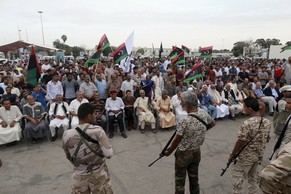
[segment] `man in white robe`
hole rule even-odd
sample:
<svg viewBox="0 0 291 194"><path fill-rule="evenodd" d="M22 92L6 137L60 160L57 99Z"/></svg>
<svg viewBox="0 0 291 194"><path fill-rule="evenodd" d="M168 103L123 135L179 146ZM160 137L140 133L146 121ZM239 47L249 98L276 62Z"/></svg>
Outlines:
<svg viewBox="0 0 291 194"><path fill-rule="evenodd" d="M210 87L210 90L208 90L209 95L212 97L212 101L214 106L215 106L217 110L217 114L216 118L222 118L228 115L229 115L229 110L228 106L222 103L222 98L220 94L216 89L215 85L213 83Z"/></svg>
<svg viewBox="0 0 291 194"><path fill-rule="evenodd" d="M51 141L55 141L57 137L58 133L59 132L55 130L57 130L61 127L64 129L62 130L67 130L69 127L69 120L67 116L68 116L69 112L69 107L67 103L63 101L63 99L62 95L58 94L56 96L56 102L55 102L50 106L49 115L51 118L49 126L52 137Z"/></svg>
<svg viewBox="0 0 291 194"><path fill-rule="evenodd" d="M70 113L72 116L71 124L71 128L74 128L79 124L79 120L77 115L79 106L84 103L88 103L89 101L83 97L83 93L81 91L77 91L76 94L76 96L77 98L73 100L70 104L69 109Z"/></svg>
<svg viewBox="0 0 291 194"><path fill-rule="evenodd" d="M22 117L22 114L17 106L11 105L11 103L9 99L4 99L2 102L3 107L0 108L0 145L5 144L16 141L19 141L21 138L21 128L19 122Z"/></svg>
<svg viewBox="0 0 291 194"><path fill-rule="evenodd" d="M161 97L157 100L156 107L160 120L160 124L161 128L169 128L174 126L175 124L176 126L176 120L175 116L172 111L173 109L172 103L170 97L168 96L166 91L163 91L162 93L162 97Z"/></svg>
<svg viewBox="0 0 291 194"><path fill-rule="evenodd" d="M182 91L180 90L178 90L176 95L173 96L171 100L175 111L176 118L176 122L179 123L179 121L186 117L188 114L184 109L183 111L181 104L180 105L181 101L181 95Z"/></svg>
<svg viewBox="0 0 291 194"><path fill-rule="evenodd" d="M150 108L149 102L149 98L145 96L145 94L144 90L140 90L140 97L137 98L134 104L134 108L138 111L137 112L139 123L138 123L141 128L141 133L144 134L145 123L151 123L151 126L153 133L156 133L156 121L154 116Z"/></svg>

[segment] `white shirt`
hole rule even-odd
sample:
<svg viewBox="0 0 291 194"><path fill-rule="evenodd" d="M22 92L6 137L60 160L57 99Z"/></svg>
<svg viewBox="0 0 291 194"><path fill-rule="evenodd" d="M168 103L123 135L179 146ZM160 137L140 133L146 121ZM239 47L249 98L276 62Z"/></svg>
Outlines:
<svg viewBox="0 0 291 194"><path fill-rule="evenodd" d="M127 80L123 81L120 89L121 91L126 92L128 90L130 90L133 94L134 90L134 87L137 85L135 81L131 79L130 81Z"/></svg>
<svg viewBox="0 0 291 194"><path fill-rule="evenodd" d="M87 99L83 98L81 101L81 103L79 100L75 99L72 101L71 102L69 107L69 111L71 111L77 113L78 111L79 106L84 103L88 103L89 101Z"/></svg>
<svg viewBox="0 0 291 194"><path fill-rule="evenodd" d="M120 97L116 97L115 101L114 99L113 101L111 97L107 99L106 102L105 107L106 111L115 110L124 109L124 105L125 106L122 99ZM113 112L109 112L110 117L112 115L118 116L121 112L122 111L120 111L119 113L115 114Z"/></svg>
<svg viewBox="0 0 291 194"><path fill-rule="evenodd" d="M59 94L63 96L63 89L62 85L60 81L55 82L57 83L50 81L49 81L47 85L47 96L46 94L47 99L51 100L54 99L55 99L56 95Z"/></svg>
<svg viewBox="0 0 291 194"><path fill-rule="evenodd" d="M43 71L46 71L51 68L51 65L49 64L43 64L41 68L42 68Z"/></svg>
<svg viewBox="0 0 291 194"><path fill-rule="evenodd" d="M0 110L0 122L2 122L4 120L7 124L8 125L14 120L15 122L19 122L19 121L22 117L23 116L18 107L13 105L10 108L10 110L6 110L5 107L1 107Z"/></svg>

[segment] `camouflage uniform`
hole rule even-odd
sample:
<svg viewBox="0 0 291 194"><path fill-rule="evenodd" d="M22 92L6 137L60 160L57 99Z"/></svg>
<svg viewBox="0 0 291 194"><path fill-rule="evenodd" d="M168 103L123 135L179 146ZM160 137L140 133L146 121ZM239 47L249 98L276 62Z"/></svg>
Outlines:
<svg viewBox="0 0 291 194"><path fill-rule="evenodd" d="M204 143L205 135L207 130L205 126L193 116L188 116L179 122L177 126L177 134L183 137L177 148L175 155L175 194L185 194L185 188L184 190L186 175L186 171L188 172L190 192L192 194L199 194L198 171L199 164L201 157L200 146ZM200 110L196 113L189 113L194 114L204 121L209 125L213 120L206 111Z"/></svg>
<svg viewBox="0 0 291 194"><path fill-rule="evenodd" d="M111 186L108 170L107 166L105 162L105 158L101 149L101 146L107 147L111 147L104 131L101 127L87 124L82 124L77 126L84 131L85 127L88 126L86 133L92 138L98 140L99 144L93 143L87 141L88 145L99 155L97 155L90 150L85 143L81 143L81 144L75 158L73 157L80 141L80 136L78 132L74 129L66 130L63 136L63 148L68 159L73 163L74 167L74 173L72 177L73 180L72 191L73 194L112 194L113 192Z"/></svg>
<svg viewBox="0 0 291 194"><path fill-rule="evenodd" d="M275 194L280 193L287 194L291 193L291 142L282 147L282 148L279 152L275 160L271 161L271 162L267 167L262 170L260 177L261 177L260 182L260 187L263 192L269 194Z"/></svg>
<svg viewBox="0 0 291 194"><path fill-rule="evenodd" d="M265 146L269 139L271 124L269 120L263 117L262 124L259 130L259 126L261 121L261 117L252 117L245 121L244 121L238 132L238 139L244 142L247 142L260 130L260 131L252 141L241 153L238 158L237 162L233 165L232 174L233 194L239 194L243 193L243 182L245 178L248 180L249 187L248 188L250 194L257 194L258 192L257 183L258 185L258 178L257 167L261 162L264 154Z"/></svg>

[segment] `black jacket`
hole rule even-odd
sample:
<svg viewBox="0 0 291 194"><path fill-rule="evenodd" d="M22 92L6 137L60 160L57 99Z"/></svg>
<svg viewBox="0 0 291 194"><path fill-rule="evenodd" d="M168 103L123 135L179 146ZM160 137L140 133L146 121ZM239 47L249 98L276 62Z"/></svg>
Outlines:
<svg viewBox="0 0 291 194"><path fill-rule="evenodd" d="M270 86L266 88L263 92L266 96L271 96L276 97L272 95L272 91L270 87ZM282 95L277 87L275 87L275 89L278 95L278 98L275 98L276 100L281 98L281 94Z"/></svg>

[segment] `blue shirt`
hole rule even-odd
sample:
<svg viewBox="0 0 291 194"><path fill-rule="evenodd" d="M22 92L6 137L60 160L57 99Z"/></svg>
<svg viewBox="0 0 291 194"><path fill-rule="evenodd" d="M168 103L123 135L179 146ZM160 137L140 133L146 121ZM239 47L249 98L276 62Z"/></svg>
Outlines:
<svg viewBox="0 0 291 194"><path fill-rule="evenodd" d="M259 89L255 88L254 91L255 94L259 97L264 97L265 95L262 90L263 89Z"/></svg>
<svg viewBox="0 0 291 194"><path fill-rule="evenodd" d="M41 89L38 93L37 91L32 92L32 95L37 102L41 103L44 108L47 109L47 105L45 99L45 95L43 91Z"/></svg>
<svg viewBox="0 0 291 194"><path fill-rule="evenodd" d="M106 95L106 88L107 84L106 86L106 81L102 79L101 81L97 80L96 81L96 85L98 92L100 100L101 99L105 99L107 98Z"/></svg>
<svg viewBox="0 0 291 194"><path fill-rule="evenodd" d="M202 106L206 106L210 105L212 101L212 97L207 93L200 93L202 94L198 96L200 97L198 97L200 101L200 103Z"/></svg>

